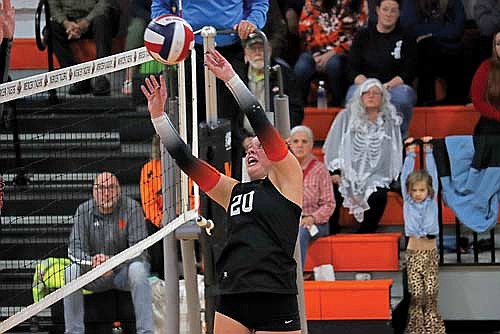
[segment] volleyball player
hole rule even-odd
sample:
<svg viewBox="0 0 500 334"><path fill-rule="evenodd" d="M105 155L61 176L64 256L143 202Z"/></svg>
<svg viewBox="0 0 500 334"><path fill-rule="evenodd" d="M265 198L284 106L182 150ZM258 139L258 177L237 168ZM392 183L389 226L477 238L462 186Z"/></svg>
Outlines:
<svg viewBox="0 0 500 334"><path fill-rule="evenodd" d="M148 101L148 107L153 124L163 143L180 168L195 181L210 198L226 209L229 226L227 240L220 256L216 261L216 274L218 278L218 296L214 326L214 334L280 333L301 333L297 299L296 264L293 255L297 237L303 196L302 173L300 165L276 130L269 121L260 105L227 60L217 50L210 50L205 57L205 63L209 70L228 87L249 120L256 134L248 146L245 158L251 182L242 183L221 173L207 163L194 157L185 143L181 140L164 111L167 96L165 82L162 76L159 82L152 76L146 80L142 90Z"/></svg>

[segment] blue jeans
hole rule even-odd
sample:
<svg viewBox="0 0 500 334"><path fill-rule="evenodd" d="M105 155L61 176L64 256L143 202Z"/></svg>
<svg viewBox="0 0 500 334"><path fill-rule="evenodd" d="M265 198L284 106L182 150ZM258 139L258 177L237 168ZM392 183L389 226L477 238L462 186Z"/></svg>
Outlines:
<svg viewBox="0 0 500 334"><path fill-rule="evenodd" d="M347 56L343 54L331 56L327 63L325 71L328 77L327 86L333 98L332 103L336 106L340 105L346 89L345 70L347 63ZM311 81L317 72L316 69L316 64L311 53L312 52L302 52L300 55L295 65L294 70L297 81L301 88L302 95L304 102L306 99L308 94Z"/></svg>
<svg viewBox="0 0 500 334"><path fill-rule="evenodd" d="M416 93L412 87L404 84L393 87L389 90L391 97L390 102L394 105L396 109L401 115L403 119L401 126L401 134L403 139L408 136L409 125L411 120L413 109L416 103L417 99ZM353 94L357 86L353 84L350 86L346 95L346 101L349 101Z"/></svg>
<svg viewBox="0 0 500 334"><path fill-rule="evenodd" d="M148 279L149 273L149 264L138 261L136 261L118 268L108 277L101 277L85 286L85 289L96 292L100 292L112 289L131 291L132 298L134 306L136 321L136 328L137 334L153 334L152 299L151 286ZM82 291L79 290L64 298L65 334L84 334L85 330L84 325L84 303ZM65 269L65 282L67 283L79 277L80 275L80 265L74 263Z"/></svg>
<svg viewBox="0 0 500 334"><path fill-rule="evenodd" d="M304 270L305 263L307 251L309 246L310 242L319 238L320 237L329 236L329 223L322 224L315 224L318 229L318 233L313 237L310 236L309 229L301 226L299 228L299 234L300 246L302 265L302 270Z"/></svg>

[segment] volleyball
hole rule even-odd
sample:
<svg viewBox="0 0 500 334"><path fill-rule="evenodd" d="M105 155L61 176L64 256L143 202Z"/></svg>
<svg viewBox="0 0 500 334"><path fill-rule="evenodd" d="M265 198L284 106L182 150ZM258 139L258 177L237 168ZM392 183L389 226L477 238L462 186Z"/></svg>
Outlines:
<svg viewBox="0 0 500 334"><path fill-rule="evenodd" d="M177 16L168 14L160 16L152 20L148 25L144 34L144 44L150 55L157 61L163 64L170 65L176 64L182 61L188 56L189 52L194 46L194 34L190 25L183 19Z"/></svg>

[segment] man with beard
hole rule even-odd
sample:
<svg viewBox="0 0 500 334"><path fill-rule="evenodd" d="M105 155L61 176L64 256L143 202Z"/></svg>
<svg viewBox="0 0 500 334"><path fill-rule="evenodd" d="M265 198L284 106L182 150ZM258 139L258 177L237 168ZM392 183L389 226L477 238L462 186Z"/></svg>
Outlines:
<svg viewBox="0 0 500 334"><path fill-rule="evenodd" d="M65 269L65 282L68 283L81 275L105 262L113 256L130 247L146 237L147 233L146 226L142 209L138 202L126 196L122 196L119 181L113 173L104 172L97 175L93 185L93 198L81 204L76 211L68 248L68 255L73 263ZM136 333L141 334L152 334L153 330L151 286L148 280L150 266L147 253L143 252L136 257L127 261L85 286L85 290L96 291L103 291L111 289L127 290L131 292L134 305L136 324ZM85 332L84 323L84 304L82 291L80 290L64 298L65 333L78 334Z"/></svg>
<svg viewBox="0 0 500 334"><path fill-rule="evenodd" d="M250 90L256 97L260 104L266 108L265 103L264 78L264 46L263 41L259 35L252 33L247 39L243 40L244 54L244 59L247 66L247 75L243 77L243 81L246 83ZM293 127L301 124L304 115L304 111L297 84L293 71L283 59L271 56L270 67L274 69L276 65L280 65L283 78L283 90L282 94L288 95L289 101L290 125ZM278 94L280 89L277 75L275 71L271 71L270 80L270 110L264 110L271 121L274 117L274 112L273 97ZM244 127L250 137L254 132L245 116L244 123ZM244 140L244 147L248 139ZM271 48L268 53L272 54Z"/></svg>

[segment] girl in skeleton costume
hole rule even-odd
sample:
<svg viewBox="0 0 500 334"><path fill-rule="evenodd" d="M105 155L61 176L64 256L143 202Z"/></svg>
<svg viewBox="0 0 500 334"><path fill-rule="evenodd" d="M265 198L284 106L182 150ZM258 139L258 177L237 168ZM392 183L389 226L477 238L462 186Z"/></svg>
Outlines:
<svg viewBox="0 0 500 334"><path fill-rule="evenodd" d="M347 105L336 117L330 129L323 148L325 155L325 163L332 174L332 178L337 203L342 203L361 225L359 233L374 233L384 210L387 199L386 190L392 181L397 179L402 167L402 141L400 129L402 118L397 113L395 108L390 102L390 95L378 79L368 79L360 85ZM333 227L332 232L338 232L338 205L329 223Z"/></svg>
<svg viewBox="0 0 500 334"><path fill-rule="evenodd" d="M142 86L142 90L148 101L148 109L154 126L164 145L179 167L199 185L200 189L227 211L228 230L224 247L216 261L216 274L218 278L218 294L213 333L218 334L283 333L300 334L300 321L298 311L296 277L296 263L293 257L301 212L303 194L302 169L282 138L271 124L257 100L233 69L230 63L216 50L209 50L205 56L206 66L215 76L224 82L247 117L256 134L247 147L245 160L251 181L243 183L221 173L207 163L193 156L187 145L181 139L164 111L167 92L163 77L158 81L152 76L146 79L146 86Z"/></svg>

